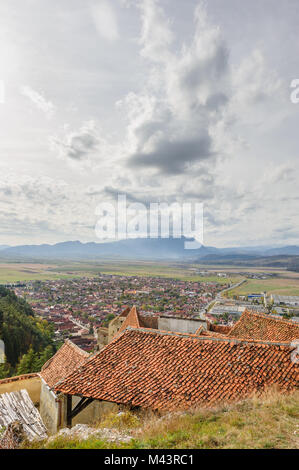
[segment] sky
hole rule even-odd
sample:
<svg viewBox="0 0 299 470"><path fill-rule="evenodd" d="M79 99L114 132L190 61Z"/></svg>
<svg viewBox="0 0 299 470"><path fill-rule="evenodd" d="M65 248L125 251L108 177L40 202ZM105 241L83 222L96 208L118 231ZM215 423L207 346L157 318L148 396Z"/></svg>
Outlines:
<svg viewBox="0 0 299 470"><path fill-rule="evenodd" d="M95 231L98 204L105 202L115 203L118 195L125 195L128 202L204 203L204 244L216 247L299 244L298 190L299 172L299 105L291 101L291 82L299 77L299 0L253 0L249 2L234 0L61 0L2 0L0 4L0 81L5 87L4 102L0 102L0 244L12 245L61 242L67 240L98 241Z"/></svg>

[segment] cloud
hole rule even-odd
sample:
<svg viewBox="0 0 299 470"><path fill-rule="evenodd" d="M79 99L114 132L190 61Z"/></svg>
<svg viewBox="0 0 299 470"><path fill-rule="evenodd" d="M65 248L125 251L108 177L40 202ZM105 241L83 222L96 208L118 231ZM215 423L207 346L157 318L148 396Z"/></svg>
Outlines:
<svg viewBox="0 0 299 470"><path fill-rule="evenodd" d="M142 56L156 62L164 61L170 59L169 46L172 44L174 36L170 28L170 23L167 19L162 9L158 4L157 0L144 0L138 4L141 11L142 29L140 42L142 46L142 48L140 52Z"/></svg>
<svg viewBox="0 0 299 470"><path fill-rule="evenodd" d="M114 9L111 5L111 3L106 0L98 0L92 2L91 8L91 12L94 23L96 27L97 31L101 37L108 41L114 41L119 38L118 27L116 16Z"/></svg>
<svg viewBox="0 0 299 470"><path fill-rule="evenodd" d="M174 37L170 23L156 0L145 0L140 3L142 25L141 42L141 54L151 67L151 72L141 94L130 93L121 103L125 107L129 120L127 130L127 168L138 170L144 168L155 170L157 174L174 176L192 173L199 175L205 173L207 165L214 164L217 157L216 129L223 120L223 109L228 106L229 100L228 92L229 72L227 47L219 29L210 24L204 9L197 7L195 14L195 32L190 45L183 44L179 50L173 50Z"/></svg>
<svg viewBox="0 0 299 470"><path fill-rule="evenodd" d="M93 120L89 121L86 121L79 130L75 132L71 132L67 134L62 138L55 137L51 137L50 142L53 150L58 150L60 157L76 161L80 161L84 160L89 157L92 153L96 151L99 146L100 142L100 138L97 131L95 122Z"/></svg>
<svg viewBox="0 0 299 470"><path fill-rule="evenodd" d="M35 243L54 241L68 240L74 237L90 240L94 238L94 232L90 229L95 226L96 219L91 198L86 195L85 185L76 185L68 184L64 181L47 177L35 178L29 175L6 174L4 178L0 178L0 219L3 235L9 236L10 243L24 244L24 237L29 236Z"/></svg>
<svg viewBox="0 0 299 470"><path fill-rule="evenodd" d="M49 118L53 117L56 108L52 102L45 99L43 95L37 92L30 87L28 86L23 86L21 89L21 94L26 97L30 99L33 104L40 110Z"/></svg>
<svg viewBox="0 0 299 470"><path fill-rule="evenodd" d="M71 162L74 168L91 170L87 185L92 184L81 193L82 199L78 204L83 225L87 225L83 208L90 213L89 200L115 200L118 194L126 194L128 202L206 202L206 235L221 243L238 244L249 241L251 231L253 240L270 237L282 222L282 217L296 217L293 203L297 192L291 166L279 165L277 155L271 164L273 145L264 146L263 131L280 124L284 116L282 84L276 74L269 68L262 49L246 50L246 54L235 63L220 28L212 24L202 3L194 11L194 22L190 26L191 39L187 42L181 41L175 25L164 12L159 2L154 0L123 1L128 6L137 5L141 20L140 41L131 40L131 45L139 46L138 78L141 69L143 80L130 87L120 100L117 94L117 115L113 139L102 132L96 121L84 121L78 130L65 129L63 134L51 139L52 146L65 161ZM110 1L97 2L93 1L92 12L99 34L108 41L115 41L119 36L117 22ZM257 171L253 160L263 156L267 155L267 168L261 161ZM119 116L125 124L118 141ZM97 175L100 175L100 185L96 185ZM126 85L121 82L121 94ZM259 145L260 154L254 154ZM4 189L8 195L11 188Z"/></svg>
<svg viewBox="0 0 299 470"><path fill-rule="evenodd" d="M162 138L159 143L155 143L153 151L146 153L136 153L130 157L130 164L131 168L144 167L153 167L159 169L161 173L175 175L186 171L192 163L198 160L203 160L208 159L211 155L211 141L208 135L203 137L192 140L190 139L175 141L169 141Z"/></svg>

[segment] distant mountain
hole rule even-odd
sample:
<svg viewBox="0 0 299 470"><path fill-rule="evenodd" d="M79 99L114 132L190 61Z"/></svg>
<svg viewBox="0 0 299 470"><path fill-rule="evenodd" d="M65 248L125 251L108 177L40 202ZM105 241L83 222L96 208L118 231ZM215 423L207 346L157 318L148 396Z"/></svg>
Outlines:
<svg viewBox="0 0 299 470"><path fill-rule="evenodd" d="M218 248L206 246L202 246L197 249L191 250L186 250L183 243L189 239L183 237L179 239L173 238L164 239L160 238L156 239L142 238L123 240L106 243L82 243L79 241L71 241L59 243L52 245L48 244L36 245L26 245L0 248L0 258L8 260L82 260L111 258L116 259L164 260L181 260L214 263L234 262L238 259L242 258L246 262L250 260L254 262L255 259L277 256L299 256L299 246L273 247L266 246L262 247L244 247Z"/></svg>
<svg viewBox="0 0 299 470"><path fill-rule="evenodd" d="M266 251L267 255L270 256L286 255L299 256L299 246L287 246L285 247L277 248L273 248Z"/></svg>
<svg viewBox="0 0 299 470"><path fill-rule="evenodd" d="M211 254L197 260L202 265L232 266L255 267L268 267L286 269L294 271L299 272L299 256L293 255L262 256L246 254L241 254L219 255Z"/></svg>
<svg viewBox="0 0 299 470"><path fill-rule="evenodd" d="M194 250L184 250L184 242L188 240L184 238L177 239L173 238L165 239L146 239L138 238L106 243L82 243L78 241L73 241L60 243L53 245L46 244L40 245L27 245L12 247L2 250L0 255L2 259L58 259L67 259L71 260L111 258L120 259L179 259L186 258L188 259L209 254L209 250L204 247Z"/></svg>

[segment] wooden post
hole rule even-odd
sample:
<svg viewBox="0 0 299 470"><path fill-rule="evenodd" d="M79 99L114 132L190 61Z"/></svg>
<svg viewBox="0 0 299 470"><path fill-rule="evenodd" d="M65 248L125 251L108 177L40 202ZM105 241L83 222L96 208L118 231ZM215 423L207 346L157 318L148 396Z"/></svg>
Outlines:
<svg viewBox="0 0 299 470"><path fill-rule="evenodd" d="M72 426L72 395L67 395L67 427L71 428Z"/></svg>

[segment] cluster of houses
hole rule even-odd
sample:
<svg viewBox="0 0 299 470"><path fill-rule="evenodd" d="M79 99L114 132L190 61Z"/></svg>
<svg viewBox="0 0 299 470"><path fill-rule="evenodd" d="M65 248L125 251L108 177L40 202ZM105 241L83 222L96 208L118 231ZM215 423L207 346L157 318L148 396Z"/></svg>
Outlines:
<svg viewBox="0 0 299 470"><path fill-rule="evenodd" d="M135 307L126 309L116 318L111 321L106 331L99 335L99 351L91 355L68 340L43 367L40 373L0 380L0 396L6 393L4 403L15 402L15 393L23 405L19 391L25 390L39 412L33 424L35 433L40 427L40 419L48 434L56 433L59 428L80 423L91 424L100 419L107 411L128 409L162 411L185 410L199 406L209 406L218 402L228 402L245 398L254 393L261 393L273 385L286 393L298 388L298 353L299 325L290 321L278 319L273 316L245 310L233 327L216 325L204 320L171 316L149 317ZM9 421L10 411L0 406L0 423Z"/></svg>
<svg viewBox="0 0 299 470"><path fill-rule="evenodd" d="M57 340L69 339L84 349L89 352L95 349L97 338L97 332L109 314L117 316L127 303L138 305L147 316L171 315L192 318L197 317L199 313L225 286L212 282L201 283L162 278L123 276L100 275L94 278L66 279L28 282L14 288L18 296L25 297L36 313L54 325L55 333Z"/></svg>

